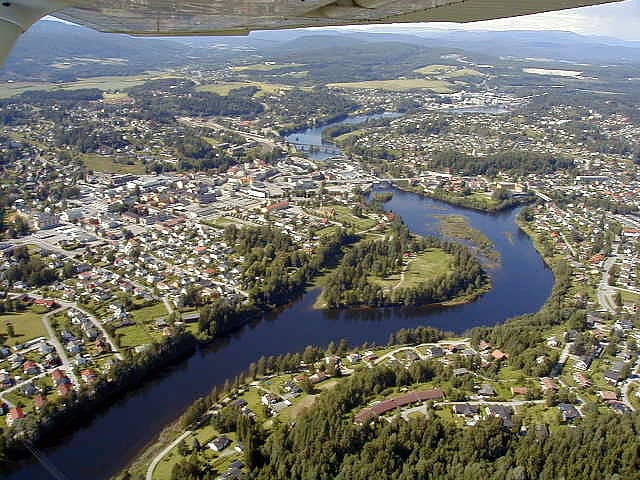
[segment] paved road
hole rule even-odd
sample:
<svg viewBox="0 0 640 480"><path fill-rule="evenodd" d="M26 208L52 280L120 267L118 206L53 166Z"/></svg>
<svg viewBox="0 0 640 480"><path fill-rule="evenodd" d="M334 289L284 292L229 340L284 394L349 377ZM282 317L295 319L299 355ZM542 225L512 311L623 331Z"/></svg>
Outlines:
<svg viewBox="0 0 640 480"><path fill-rule="evenodd" d="M76 309L88 317L95 327L100 330L115 356L118 360L123 360L123 356L118 349L115 343L107 331L99 320L93 315L89 312L80 308L74 303L69 303L68 305Z"/></svg>
<svg viewBox="0 0 640 480"><path fill-rule="evenodd" d="M47 332L48 339L53 345L62 363L62 368L75 386L79 385L78 380L74 372L73 367L63 347L50 324L50 317L66 309L66 307L61 307L42 316L41 320ZM0 399L6 402L9 406L14 407L13 403L8 400L6 396L8 394L39 378L42 378L50 374L59 367L43 370L40 374L18 383L11 387L2 391L0 394Z"/></svg>
<svg viewBox="0 0 640 480"><path fill-rule="evenodd" d="M616 261L617 257L614 255L605 260L602 278L597 289L597 295L599 304L609 313L616 313L616 309L611 297L615 290L608 283L610 272Z"/></svg>
<svg viewBox="0 0 640 480"><path fill-rule="evenodd" d="M552 377L559 377L563 370L569 355L570 349L574 342L567 342L564 347L560 355L557 363L554 367L550 375Z"/></svg>
<svg viewBox="0 0 640 480"><path fill-rule="evenodd" d="M79 384L74 372L73 367L67 355L67 353L56 334L50 323L50 318L54 315L66 309L68 307L61 307L42 316L41 318L51 342L54 346L62 363L62 366L74 385L78 386Z"/></svg>
<svg viewBox="0 0 640 480"><path fill-rule="evenodd" d="M7 241L16 245L35 245L45 250L49 251L65 256L72 260L75 260L75 257L83 253L84 249L82 248L75 250L71 251L63 249L49 242L45 239L41 239L37 238L32 235L21 237L22 238L11 239Z"/></svg>
<svg viewBox="0 0 640 480"><path fill-rule="evenodd" d="M60 305L65 308L72 308L77 310L86 315L95 327L100 330L115 356L121 360L124 358L117 348L115 343L99 320L93 315L87 311L81 308L75 302L69 302L55 298L54 300ZM28 296L33 298L40 299L51 298L49 297L45 297L39 294L27 293ZM51 312L44 316L48 318L48 317L60 311L62 309L58 309ZM50 326L48 329L50 335L54 333ZM58 339L54 334L52 338ZM45 324L48 325L48 320Z"/></svg>
<svg viewBox="0 0 640 480"><path fill-rule="evenodd" d="M157 455L150 463L146 473L145 480L153 480L153 474L156 467L159 462L174 448L183 440L189 436L194 431L188 430L184 432L170 444Z"/></svg>

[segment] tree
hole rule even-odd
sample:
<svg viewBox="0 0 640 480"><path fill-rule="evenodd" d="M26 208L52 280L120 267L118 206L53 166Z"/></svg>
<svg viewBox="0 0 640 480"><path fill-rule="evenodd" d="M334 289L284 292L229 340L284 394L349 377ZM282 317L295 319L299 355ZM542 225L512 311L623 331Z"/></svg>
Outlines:
<svg viewBox="0 0 640 480"><path fill-rule="evenodd" d="M7 331L7 335L10 339L11 338L15 337L15 330L13 324L8 322L6 325Z"/></svg>

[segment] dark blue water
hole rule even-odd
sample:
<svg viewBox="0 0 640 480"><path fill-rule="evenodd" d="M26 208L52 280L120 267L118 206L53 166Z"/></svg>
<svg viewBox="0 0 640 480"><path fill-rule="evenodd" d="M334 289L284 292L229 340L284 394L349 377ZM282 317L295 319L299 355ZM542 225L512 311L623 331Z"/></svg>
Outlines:
<svg viewBox="0 0 640 480"><path fill-rule="evenodd" d="M447 308L441 307L368 309L328 312L311 309L318 291L311 291L287 308L264 316L261 320L245 327L232 336L196 353L193 357L168 370L160 377L136 390L72 434L61 440L59 446L45 450L49 459L72 480L100 480L109 478L120 470L147 444L153 440L165 425L176 418L198 397L210 391L212 387L237 374L262 355L273 355L302 350L308 344L324 345L331 341L346 338L354 345L370 342L386 343L390 333L405 328L427 325L457 332L476 326L495 324L513 316L538 310L551 292L553 276L533 247L532 242L515 224L516 210L494 215L461 209L411 193L394 190L393 199L386 204L387 208L401 215L414 232L424 234L437 233L437 221L432 215L461 214L469 218L472 225L485 233L495 244L502 257L501 268L492 271L493 289L471 304ZM39 464L28 464L8 477L12 480L31 480L51 478Z"/></svg>
<svg viewBox="0 0 640 480"><path fill-rule="evenodd" d="M318 127L310 128L289 134L285 138L288 142L296 144L303 144L299 149L308 150L308 145L314 145L320 147L330 147L330 151L316 151L308 153L309 158L316 160L324 160L337 154L333 150L334 144L322 139L322 132L329 127L340 124L355 124L364 123L369 120L384 118L395 118L401 116L401 114L392 112L383 112L385 113L364 115L349 117L343 120L338 121L323 125Z"/></svg>

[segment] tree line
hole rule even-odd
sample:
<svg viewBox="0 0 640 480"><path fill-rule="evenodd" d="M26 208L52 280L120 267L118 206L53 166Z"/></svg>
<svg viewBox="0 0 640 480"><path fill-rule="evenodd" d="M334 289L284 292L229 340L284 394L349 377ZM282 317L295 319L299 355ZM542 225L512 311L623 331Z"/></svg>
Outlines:
<svg viewBox="0 0 640 480"><path fill-rule="evenodd" d="M574 168L573 160L567 157L528 151L516 150L500 152L483 157L478 157L470 155L452 149L438 152L433 155L432 165L439 168L448 168L455 172L460 172L465 175L486 175L494 178L501 171L519 175L552 173L559 170L570 170Z"/></svg>
<svg viewBox="0 0 640 480"><path fill-rule="evenodd" d="M358 305L376 306L395 305L415 305L441 302L482 287L487 283L487 277L480 264L466 247L455 243L442 241L432 236L422 238L410 234L408 228L397 219L384 240L365 240L353 246L344 256L339 265L329 276L323 292L323 298L329 308ZM436 248L454 256L450 271L420 283L416 286L392 289L391 293L381 285L370 279L372 275L382 278L399 272L407 253L419 254L429 248Z"/></svg>
<svg viewBox="0 0 640 480"><path fill-rule="evenodd" d="M224 230L224 239L227 244L234 245L237 254L244 257L241 279L242 287L248 294L248 302L231 302L224 298L216 298L203 307L199 322L199 332L206 337L214 337L225 333L245 323L258 313L287 303L304 291L308 281L312 279L328 261L340 254L341 246L351 240L344 230L339 230L333 234L322 237L319 246L313 251L302 251L288 235L269 226L239 228L231 224Z"/></svg>

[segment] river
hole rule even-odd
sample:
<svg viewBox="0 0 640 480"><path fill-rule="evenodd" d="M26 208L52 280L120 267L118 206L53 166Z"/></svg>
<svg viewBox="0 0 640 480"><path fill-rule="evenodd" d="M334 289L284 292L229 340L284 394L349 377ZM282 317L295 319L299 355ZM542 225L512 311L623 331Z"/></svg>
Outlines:
<svg viewBox="0 0 640 480"><path fill-rule="evenodd" d="M300 149L308 151L311 145L318 147L321 150L308 153L309 158L316 160L325 160L333 156L336 156L339 149L331 142L323 140L322 133L326 128L336 125L343 124L354 124L365 123L366 121L384 118L395 118L401 116L401 113L389 112L385 112L377 114L372 114L349 117L345 119L320 126L307 129L289 134L285 138L288 142L299 145ZM329 151L322 150L328 147Z"/></svg>
<svg viewBox="0 0 640 480"><path fill-rule="evenodd" d="M393 198L385 207L402 216L412 231L421 234L437 233L437 220L433 215L454 214L467 216L472 226L486 234L495 244L502 258L500 267L491 271L493 289L472 303L453 307L389 308L376 310L362 309L325 312L311 308L320 291L309 291L286 308L270 313L226 338L200 350L190 358L168 369L161 375L132 392L112 406L100 412L83 427L61 438L57 445L44 449L47 459L72 480L106 480L118 472L170 422L174 420L198 397L209 392L212 387L237 374L262 355L274 355L301 350L308 344L323 345L346 337L353 346L367 342L386 343L390 333L405 328L428 325L460 333L471 327L496 324L510 317L538 310L549 296L553 282L553 275L534 248L531 240L515 224L517 209L497 214L489 214L467 210L393 188ZM27 463L7 477L12 480L35 480L52 478L40 464Z"/></svg>

